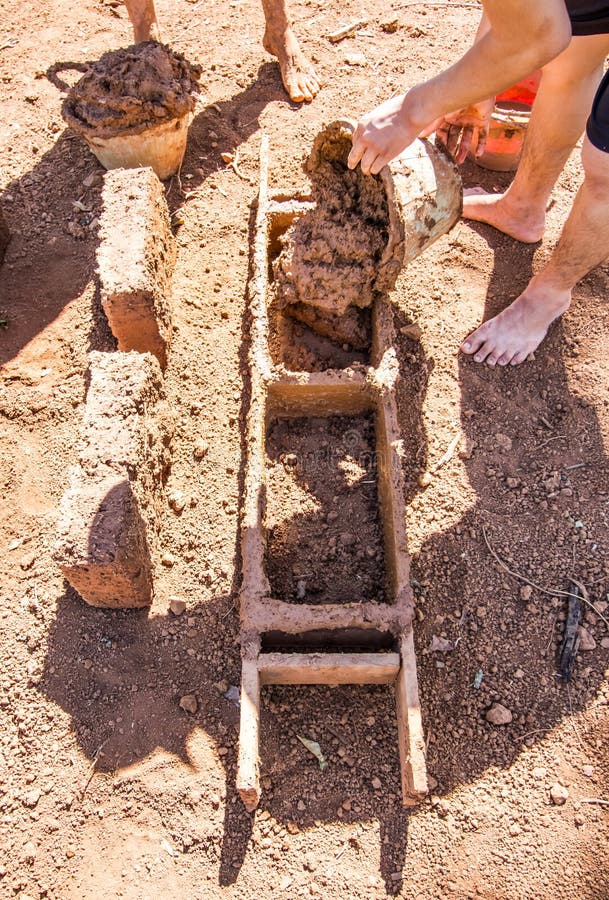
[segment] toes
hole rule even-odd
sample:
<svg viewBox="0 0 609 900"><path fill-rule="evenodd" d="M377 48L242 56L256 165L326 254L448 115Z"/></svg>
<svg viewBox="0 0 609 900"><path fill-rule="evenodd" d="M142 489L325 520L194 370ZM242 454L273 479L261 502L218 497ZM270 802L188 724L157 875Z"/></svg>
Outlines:
<svg viewBox="0 0 609 900"><path fill-rule="evenodd" d="M291 100L297 103L302 102L307 98L297 78L293 77L288 77L284 82L285 88Z"/></svg>
<svg viewBox="0 0 609 900"><path fill-rule="evenodd" d="M461 349L465 354L470 355L474 354L484 343L485 339L485 332L482 328L477 330L468 336L461 346Z"/></svg>
<svg viewBox="0 0 609 900"><path fill-rule="evenodd" d="M482 363L486 361L491 365L494 365L496 361L497 356L492 356L493 352L493 347L485 343L477 350L474 356L474 361L478 363ZM492 357L492 362L486 358L490 356Z"/></svg>
<svg viewBox="0 0 609 900"><path fill-rule="evenodd" d="M512 358L510 362L511 366L519 365L527 359L528 353L521 351L515 354Z"/></svg>
<svg viewBox="0 0 609 900"><path fill-rule="evenodd" d="M514 355L513 351L509 350L503 353L497 360L497 365L504 366L508 365L511 361Z"/></svg>

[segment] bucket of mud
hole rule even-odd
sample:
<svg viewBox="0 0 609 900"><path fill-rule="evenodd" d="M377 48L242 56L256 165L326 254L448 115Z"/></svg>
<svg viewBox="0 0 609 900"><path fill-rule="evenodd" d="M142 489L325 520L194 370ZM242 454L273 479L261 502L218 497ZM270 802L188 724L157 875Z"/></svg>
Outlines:
<svg viewBox="0 0 609 900"><path fill-rule="evenodd" d="M496 171L515 171L519 163L524 141L541 76L541 72L537 72L497 96L484 152L474 160L481 167Z"/></svg>
<svg viewBox="0 0 609 900"><path fill-rule="evenodd" d="M93 63L65 63L54 66L48 75L54 83L67 94L62 106L62 115L71 129L82 136L90 149L106 169L150 166L162 181L175 174L181 166L199 89L200 68L192 65L180 54L155 41L148 41L127 48L109 52ZM85 73L71 88L57 77L57 71L74 69Z"/></svg>

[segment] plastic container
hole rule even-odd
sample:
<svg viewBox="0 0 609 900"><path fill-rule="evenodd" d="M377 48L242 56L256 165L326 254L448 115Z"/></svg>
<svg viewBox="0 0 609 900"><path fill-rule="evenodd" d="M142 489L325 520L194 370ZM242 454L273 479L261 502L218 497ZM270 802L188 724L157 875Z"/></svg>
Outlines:
<svg viewBox="0 0 609 900"><path fill-rule="evenodd" d="M518 166L534 100L536 96L542 72L536 72L497 96L484 152L474 160L481 167L496 171L514 171Z"/></svg>
<svg viewBox="0 0 609 900"><path fill-rule="evenodd" d="M189 126L192 120L192 114L188 113L180 118L164 122L149 129L133 134L127 132L108 138L100 138L91 133L84 133L83 136L89 148L106 169L148 167L152 168L160 180L165 180L178 172L184 157Z"/></svg>

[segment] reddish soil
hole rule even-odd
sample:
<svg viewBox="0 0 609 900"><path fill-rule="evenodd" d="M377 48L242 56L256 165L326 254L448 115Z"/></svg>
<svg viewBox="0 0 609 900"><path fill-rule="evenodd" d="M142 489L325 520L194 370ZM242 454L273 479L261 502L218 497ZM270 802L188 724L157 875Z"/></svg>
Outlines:
<svg viewBox="0 0 609 900"><path fill-rule="evenodd" d="M81 140L61 125L61 97L43 74L56 61L93 59L132 41L124 8L112 3L5 3L0 42L1 113L0 202L13 236L0 272L1 574L0 893L5 896L68 898L118 897L271 898L454 898L604 900L608 896L609 656L608 640L609 528L608 270L602 266L579 284L572 309L529 364L509 371L480 368L456 352L461 339L482 319L506 305L546 258L582 176L576 151L553 194L547 237L540 245L524 246L485 227L461 224L405 269L392 296L398 326L420 325L421 341L399 336L400 403L413 583L418 596L416 639L421 700L433 794L415 811L401 809L392 692L383 688L272 688L263 693L261 744L264 795L255 817L247 814L234 791L238 709L224 694L239 681L237 536L247 402L245 301L261 130L271 137L271 189L292 194L303 182L301 160L324 121L358 115L395 90L431 74L466 48L476 28L477 12L466 7L400 7L381 0L363 33L334 46L324 35L362 16L358 3L292 2L296 28L326 85L310 107L296 108L284 97L276 65L261 49L263 18L258 2L190 4L182 0L158 4L163 38L204 69L202 92L181 176L166 185L178 239L173 344L164 385L177 422L161 536L168 563L155 572L156 597L151 611L107 611L88 607L70 590L50 557L58 509L74 454L88 380L87 351L115 349L93 279L102 171ZM570 576L584 584L596 609L585 608L586 639L568 687L557 676L557 654L565 619L564 589ZM509 179L467 166L464 182L500 189ZM296 736L318 740L329 763L324 773ZM491 725L485 715L495 701L512 711L509 725ZM422 489L421 474L434 469L457 434L461 443ZM488 549L538 586L532 589L506 571ZM559 782L569 792L564 805L553 804L550 791ZM179 617L169 612L170 598L179 594L188 607ZM238 150L241 178L220 156ZM303 514L298 499L282 511L285 522ZM179 708L181 696L195 694L196 713ZM447 652L431 651L433 636L450 642ZM168 502L178 492L189 499L185 506Z"/></svg>

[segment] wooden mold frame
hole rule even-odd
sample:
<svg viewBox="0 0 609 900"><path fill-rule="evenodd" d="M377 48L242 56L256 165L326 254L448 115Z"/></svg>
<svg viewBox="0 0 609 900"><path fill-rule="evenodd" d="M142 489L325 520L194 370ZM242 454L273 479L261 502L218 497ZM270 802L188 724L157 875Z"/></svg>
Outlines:
<svg viewBox="0 0 609 900"><path fill-rule="evenodd" d="M311 206L306 199L280 199L268 197L268 147L263 139L252 273L249 285L251 398L247 428L247 456L241 532L243 576L240 599L242 673L237 788L248 811L257 808L261 795L259 772L259 721L261 687L272 684L381 684L394 685L403 804L415 805L428 793L427 775L412 626L414 603L410 585L400 438L395 395L398 367L393 338L393 316L388 300L382 297L373 304L370 364L320 372L293 372L273 364L269 348L268 281L270 248L277 234ZM389 603L372 602L316 605L284 602L272 596L264 566L265 442L268 422L281 417L350 415L370 412L375 418L378 494L383 531ZM286 643L322 635L324 647L336 645L337 652L267 652L261 648L265 634ZM368 652L339 652L346 636ZM378 649L380 636L390 637L391 651Z"/></svg>

